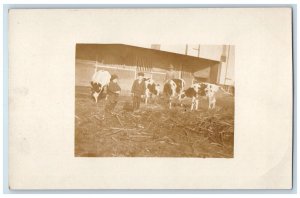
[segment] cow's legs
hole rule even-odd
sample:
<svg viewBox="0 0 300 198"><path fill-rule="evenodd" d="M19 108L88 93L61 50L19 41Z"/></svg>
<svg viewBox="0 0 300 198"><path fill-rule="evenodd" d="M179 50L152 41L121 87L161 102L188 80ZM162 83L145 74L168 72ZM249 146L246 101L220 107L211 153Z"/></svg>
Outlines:
<svg viewBox="0 0 300 198"><path fill-rule="evenodd" d="M178 95L178 99L181 107L183 106L182 101L182 97L183 93L181 93Z"/></svg>
<svg viewBox="0 0 300 198"><path fill-rule="evenodd" d="M103 86L102 86L98 95L99 98L99 96L103 91L104 90Z"/></svg>
<svg viewBox="0 0 300 198"><path fill-rule="evenodd" d="M96 103L97 103L98 99L98 97L100 93L94 92L93 95L94 98Z"/></svg>
<svg viewBox="0 0 300 198"><path fill-rule="evenodd" d="M215 107L215 99L213 98L209 98L209 109L214 109Z"/></svg>
<svg viewBox="0 0 300 198"><path fill-rule="evenodd" d="M195 104L195 97L192 97L191 110L191 112L194 108Z"/></svg>
<svg viewBox="0 0 300 198"><path fill-rule="evenodd" d="M212 109L215 109L216 100L217 99L213 98L212 105Z"/></svg>
<svg viewBox="0 0 300 198"><path fill-rule="evenodd" d="M192 97L191 111L192 110L198 110L199 103L199 99L195 97Z"/></svg>
<svg viewBox="0 0 300 198"><path fill-rule="evenodd" d="M149 90L147 89L146 88L145 95L145 104L147 105L148 104L148 100L150 96Z"/></svg>
<svg viewBox="0 0 300 198"><path fill-rule="evenodd" d="M199 103L199 99L197 98L196 97L195 103L196 105L195 110L198 110Z"/></svg>
<svg viewBox="0 0 300 198"><path fill-rule="evenodd" d="M169 109L173 108L172 107L172 99L170 97L169 102Z"/></svg>
<svg viewBox="0 0 300 198"><path fill-rule="evenodd" d="M208 109L211 109L211 100L208 96Z"/></svg>
<svg viewBox="0 0 300 198"><path fill-rule="evenodd" d="M94 92L93 95L94 98L96 103L97 103L99 95L100 95L103 90L103 88L101 88L99 92Z"/></svg>
<svg viewBox="0 0 300 198"><path fill-rule="evenodd" d="M105 96L105 100L107 100L108 99L107 86L102 87L104 88L99 92L101 93L101 91L103 91L106 95Z"/></svg>

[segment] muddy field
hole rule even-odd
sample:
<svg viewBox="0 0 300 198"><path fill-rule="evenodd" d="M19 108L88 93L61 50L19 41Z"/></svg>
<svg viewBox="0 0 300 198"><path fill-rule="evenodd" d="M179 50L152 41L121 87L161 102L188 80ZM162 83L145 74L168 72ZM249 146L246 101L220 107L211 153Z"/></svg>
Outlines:
<svg viewBox="0 0 300 198"><path fill-rule="evenodd" d="M116 115L104 115L105 100L103 99L96 104L90 96L90 89L87 87L76 87L75 108L75 156L80 157L190 157L213 158L233 158L234 132L234 97L229 95L218 93L217 100L216 109L208 111L206 98L200 101L200 110L191 112L190 109L190 100L185 100L183 106L177 105L169 111L166 101L162 98L152 102L146 106L142 102L140 111L136 112L132 112L129 107L131 103L131 97L121 96L118 104L115 110Z"/></svg>

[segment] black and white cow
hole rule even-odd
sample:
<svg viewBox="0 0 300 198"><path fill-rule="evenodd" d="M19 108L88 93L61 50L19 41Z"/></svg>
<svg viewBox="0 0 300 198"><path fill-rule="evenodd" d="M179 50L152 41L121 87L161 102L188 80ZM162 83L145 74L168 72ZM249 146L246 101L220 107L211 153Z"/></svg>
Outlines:
<svg viewBox="0 0 300 198"><path fill-rule="evenodd" d="M154 79L148 78L144 78L145 86L146 87L145 94L145 104L147 105L149 99L155 97L155 98L159 96L160 92L160 85L153 80Z"/></svg>
<svg viewBox="0 0 300 198"><path fill-rule="evenodd" d="M163 91L164 95L168 98L169 102L169 107L171 110L172 105L172 101L177 98L181 105L182 95L184 90L185 82L183 79L170 79L172 80L168 80L164 85Z"/></svg>
<svg viewBox="0 0 300 198"><path fill-rule="evenodd" d="M90 83L91 83L91 87L92 95L97 103L99 95L104 91L106 91L108 85L110 81L111 77L110 73L108 71L100 70L98 72L95 68L95 73L93 74L92 79Z"/></svg>
<svg viewBox="0 0 300 198"><path fill-rule="evenodd" d="M220 90L225 91L219 85L203 82L196 82L192 84L191 87L185 90L182 96L182 98L187 98L185 97L192 98L191 110L198 110L200 97L201 98L203 97L207 98L208 102L208 109L215 109L216 105L216 93Z"/></svg>
<svg viewBox="0 0 300 198"><path fill-rule="evenodd" d="M191 87L190 87L184 91L181 97L183 98L188 97L188 98L192 98L191 109L192 110L198 110L199 105L199 101L200 97L206 96L206 92L207 84L203 83L200 83L196 82L192 84Z"/></svg>
<svg viewBox="0 0 300 198"><path fill-rule="evenodd" d="M208 99L208 109L215 109L216 103L216 95L217 91L221 90L220 89L224 91L220 86L213 84L207 83L207 87L205 89L206 95Z"/></svg>

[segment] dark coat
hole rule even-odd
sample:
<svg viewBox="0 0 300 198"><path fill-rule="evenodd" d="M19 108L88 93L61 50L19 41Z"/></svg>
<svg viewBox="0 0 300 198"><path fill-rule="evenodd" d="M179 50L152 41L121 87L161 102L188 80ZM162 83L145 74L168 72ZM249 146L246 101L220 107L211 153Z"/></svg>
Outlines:
<svg viewBox="0 0 300 198"><path fill-rule="evenodd" d="M108 89L107 87L109 97L107 98L112 102L117 102L119 95L120 94L116 93L114 92L121 91L121 89L119 85L117 84L119 83L113 83L115 82L111 81L108 86Z"/></svg>
<svg viewBox="0 0 300 198"><path fill-rule="evenodd" d="M137 96L145 95L146 85L145 87L145 82L142 80L140 84L138 79L136 79L133 84L132 86L131 93L132 93Z"/></svg>

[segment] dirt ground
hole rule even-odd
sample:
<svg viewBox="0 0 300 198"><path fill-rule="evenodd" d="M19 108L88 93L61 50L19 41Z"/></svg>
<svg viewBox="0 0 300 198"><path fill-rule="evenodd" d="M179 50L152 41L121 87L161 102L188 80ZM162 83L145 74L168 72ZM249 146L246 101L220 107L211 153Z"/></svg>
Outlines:
<svg viewBox="0 0 300 198"><path fill-rule="evenodd" d="M208 110L208 104L205 98L200 100L200 107L198 111L190 111L190 100L183 101L183 107L176 103L171 110L167 107L167 102L162 98L156 100L147 105L142 102L140 111L136 112L132 112L129 107L131 103L131 98L127 96L121 96L115 111L115 115L104 115L105 99L102 99L96 104L91 97L89 87L76 87L75 108L75 156L80 157L190 157L213 158L232 158L234 149L234 97L226 94L217 94L217 106L215 110Z"/></svg>

